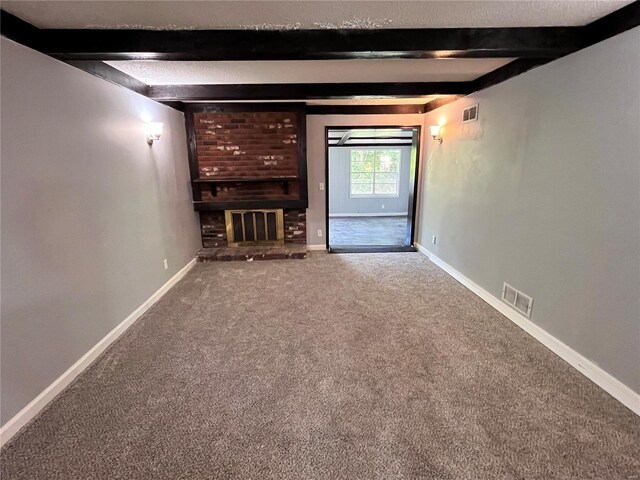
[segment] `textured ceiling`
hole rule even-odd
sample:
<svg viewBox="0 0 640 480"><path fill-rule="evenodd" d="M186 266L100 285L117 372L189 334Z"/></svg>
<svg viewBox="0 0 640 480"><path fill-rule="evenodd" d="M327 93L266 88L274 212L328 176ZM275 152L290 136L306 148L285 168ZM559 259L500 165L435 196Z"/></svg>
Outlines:
<svg viewBox="0 0 640 480"><path fill-rule="evenodd" d="M274 61L253 62L249 61L111 61L107 63L149 85L186 84L254 84L277 83L346 83L369 82L419 82L462 81L472 80L507 63L513 59L495 58L491 59L409 59Z"/></svg>
<svg viewBox="0 0 640 480"><path fill-rule="evenodd" d="M44 1L6 0L1 3L3 9L41 28L131 28L154 29L278 29L393 28L571 26L584 25L629 4L632 0L573 0L467 1L448 0L434 1L237 1L107 1L69 0Z"/></svg>

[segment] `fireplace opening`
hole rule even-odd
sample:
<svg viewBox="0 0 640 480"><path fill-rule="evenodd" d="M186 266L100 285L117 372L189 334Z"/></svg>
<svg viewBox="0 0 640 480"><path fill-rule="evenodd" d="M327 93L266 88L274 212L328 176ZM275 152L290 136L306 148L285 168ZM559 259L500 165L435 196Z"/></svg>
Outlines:
<svg viewBox="0 0 640 480"><path fill-rule="evenodd" d="M226 210L225 215L228 246L235 247L249 245L284 245L284 222L282 209L269 209L267 210Z"/></svg>

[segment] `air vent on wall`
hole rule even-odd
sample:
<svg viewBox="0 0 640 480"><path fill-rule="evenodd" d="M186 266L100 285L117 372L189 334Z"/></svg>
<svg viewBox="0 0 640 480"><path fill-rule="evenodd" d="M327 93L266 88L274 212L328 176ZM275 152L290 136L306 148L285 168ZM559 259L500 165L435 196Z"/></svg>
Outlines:
<svg viewBox="0 0 640 480"><path fill-rule="evenodd" d="M463 111L463 123L472 122L477 120L478 118L478 104L476 104L468 108Z"/></svg>
<svg viewBox="0 0 640 480"><path fill-rule="evenodd" d="M529 296L517 290L505 282L502 291L502 297L503 301L527 317L529 319L531 315L533 299Z"/></svg>

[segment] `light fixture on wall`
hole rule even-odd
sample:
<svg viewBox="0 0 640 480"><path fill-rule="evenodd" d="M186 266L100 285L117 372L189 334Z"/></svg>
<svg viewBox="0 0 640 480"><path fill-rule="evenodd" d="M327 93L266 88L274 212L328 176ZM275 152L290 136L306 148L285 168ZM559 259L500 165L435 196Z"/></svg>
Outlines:
<svg viewBox="0 0 640 480"><path fill-rule="evenodd" d="M159 140L163 132L163 122L147 122L145 125L145 131L147 142L149 146L153 145L153 142Z"/></svg>
<svg viewBox="0 0 640 480"><path fill-rule="evenodd" d="M441 125L433 125L429 127L430 129L431 136L432 136L434 140L441 144L443 140L442 133L442 129Z"/></svg>

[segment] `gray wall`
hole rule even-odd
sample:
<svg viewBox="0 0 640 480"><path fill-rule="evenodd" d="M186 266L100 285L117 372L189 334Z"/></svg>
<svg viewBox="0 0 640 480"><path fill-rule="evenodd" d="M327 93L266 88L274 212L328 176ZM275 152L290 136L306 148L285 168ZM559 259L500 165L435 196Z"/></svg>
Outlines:
<svg viewBox="0 0 640 480"><path fill-rule="evenodd" d="M534 297L532 321L639 393L640 387L640 163L640 28L635 29L427 114L425 126L446 118L443 145L428 142L426 171L422 174L422 194L419 218L419 242L456 269L498 298L504 281ZM462 109L477 101L479 105L479 122L461 125ZM437 245L431 244L431 235L437 235Z"/></svg>
<svg viewBox="0 0 640 480"><path fill-rule="evenodd" d="M411 160L411 147L396 147L401 153L399 192L398 197L358 198L350 198L350 148L344 147L330 147L329 152L329 214L376 214L401 213L408 214L409 183Z"/></svg>
<svg viewBox="0 0 640 480"><path fill-rule="evenodd" d="M326 192L321 190L319 184L325 184L325 127L335 126L422 126L424 118L422 114L403 114L399 115L307 115L307 150L309 197L309 207L307 211L307 245L313 247L323 247L325 243ZM318 236L318 230L322 231L322 236ZM420 145L425 145L422 137ZM424 130L420 133L424 136Z"/></svg>
<svg viewBox="0 0 640 480"><path fill-rule="evenodd" d="M1 420L4 424L189 262L201 245L197 217L192 210L183 114L2 38L1 181L1 261L2 277L1 300ZM151 149L146 143L142 127L144 117L165 123L164 136ZM165 257L169 264L168 272L162 267Z"/></svg>

